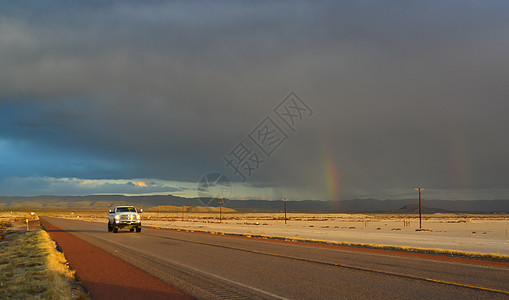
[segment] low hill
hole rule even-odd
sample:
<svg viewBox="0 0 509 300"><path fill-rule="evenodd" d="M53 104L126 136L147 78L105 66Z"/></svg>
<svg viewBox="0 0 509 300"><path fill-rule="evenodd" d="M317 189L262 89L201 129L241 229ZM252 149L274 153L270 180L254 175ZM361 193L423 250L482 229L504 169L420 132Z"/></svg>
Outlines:
<svg viewBox="0 0 509 300"><path fill-rule="evenodd" d="M163 206L167 207L173 206L180 210L182 205L186 207L219 207L219 199L210 199L186 198L169 195L142 196L106 195L89 195L85 196L45 196L23 197L0 196L0 209L108 209L118 205L133 205L146 209ZM386 213L405 210L409 212L414 212L418 201L414 199L398 200L354 199L353 200L333 201L306 200L302 201L287 201L288 212L326 212L359 213L369 212L374 213ZM434 212L487 213L509 213L509 200L478 200L472 201L430 200L423 200L422 205ZM279 200L272 201L262 200L224 200L223 209L229 208L238 211L283 211L283 201Z"/></svg>
<svg viewBox="0 0 509 300"><path fill-rule="evenodd" d="M202 206L183 206L185 207L179 206L156 206L145 210L145 211L150 212L182 212L182 209L183 210L188 213L216 213L220 211L220 207ZM222 211L224 213L236 212L236 210L230 208L224 207L223 206Z"/></svg>

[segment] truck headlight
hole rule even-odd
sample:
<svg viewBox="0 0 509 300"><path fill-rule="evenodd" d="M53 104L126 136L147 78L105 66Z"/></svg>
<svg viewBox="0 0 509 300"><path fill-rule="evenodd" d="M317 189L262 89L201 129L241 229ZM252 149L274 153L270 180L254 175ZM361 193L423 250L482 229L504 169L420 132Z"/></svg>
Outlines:
<svg viewBox="0 0 509 300"><path fill-rule="evenodd" d="M139 220L141 219L140 215L136 215L136 219Z"/></svg>
<svg viewBox="0 0 509 300"><path fill-rule="evenodd" d="M114 218L116 219L114 220L119 220L120 219L120 215L116 215Z"/></svg>

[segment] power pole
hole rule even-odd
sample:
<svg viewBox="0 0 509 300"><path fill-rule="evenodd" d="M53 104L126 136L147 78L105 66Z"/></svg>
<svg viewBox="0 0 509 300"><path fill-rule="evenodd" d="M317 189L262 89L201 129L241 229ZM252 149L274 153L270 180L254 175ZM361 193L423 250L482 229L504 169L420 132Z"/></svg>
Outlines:
<svg viewBox="0 0 509 300"><path fill-rule="evenodd" d="M284 209L285 219L284 217L285 221L285 224L287 224L287 213L286 206L286 202L288 199L286 198L281 199L283 200L284 204Z"/></svg>
<svg viewBox="0 0 509 300"><path fill-rule="evenodd" d="M182 221L184 221L184 205L182 205Z"/></svg>
<svg viewBox="0 0 509 300"><path fill-rule="evenodd" d="M222 210L223 200L220 200L219 204L220 206L220 223L222 223Z"/></svg>
<svg viewBox="0 0 509 300"><path fill-rule="evenodd" d="M418 190L419 194L419 228L422 229L421 214L421 191L424 189L419 186L418 188L415 188L415 190Z"/></svg>

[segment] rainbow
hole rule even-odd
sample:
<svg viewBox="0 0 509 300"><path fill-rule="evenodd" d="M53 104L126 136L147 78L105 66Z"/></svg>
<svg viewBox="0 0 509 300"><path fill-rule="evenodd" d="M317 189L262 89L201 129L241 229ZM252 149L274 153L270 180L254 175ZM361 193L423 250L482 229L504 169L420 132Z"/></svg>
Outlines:
<svg viewBox="0 0 509 300"><path fill-rule="evenodd" d="M327 136L322 138L322 144L321 142L322 150L323 163L324 175L324 180L326 187L327 192L327 196L329 201L340 200L340 177L338 171L337 165L333 155L333 149L330 142L330 138ZM338 208L337 206L332 208Z"/></svg>

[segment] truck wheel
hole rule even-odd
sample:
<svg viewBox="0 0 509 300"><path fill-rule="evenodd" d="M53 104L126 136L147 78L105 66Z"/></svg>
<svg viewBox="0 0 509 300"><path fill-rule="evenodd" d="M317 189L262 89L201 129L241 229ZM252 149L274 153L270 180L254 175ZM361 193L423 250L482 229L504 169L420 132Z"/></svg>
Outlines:
<svg viewBox="0 0 509 300"><path fill-rule="evenodd" d="M134 230L134 228L130 228L130 232L133 232Z"/></svg>
<svg viewBox="0 0 509 300"><path fill-rule="evenodd" d="M118 231L118 227L114 225L113 226L113 233L117 233Z"/></svg>
<svg viewBox="0 0 509 300"><path fill-rule="evenodd" d="M111 232L112 231L112 227L110 223L108 221L108 232Z"/></svg>
<svg viewBox="0 0 509 300"><path fill-rule="evenodd" d="M137 227L136 230L136 232L141 232L141 227Z"/></svg>

